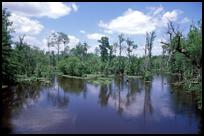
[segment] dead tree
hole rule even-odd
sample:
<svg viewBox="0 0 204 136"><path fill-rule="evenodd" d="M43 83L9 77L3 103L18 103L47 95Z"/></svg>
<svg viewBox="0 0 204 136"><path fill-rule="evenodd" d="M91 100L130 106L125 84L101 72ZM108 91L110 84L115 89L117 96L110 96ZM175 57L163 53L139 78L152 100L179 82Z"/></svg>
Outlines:
<svg viewBox="0 0 204 136"><path fill-rule="evenodd" d="M181 42L181 38L183 37L182 32L179 31L178 28L175 28L175 24L174 26L173 22L169 21L168 26L167 34L169 35L169 41L170 39L169 43L161 41L161 43L162 43L164 47L168 49L169 57L167 63L167 67L173 55L177 52L178 52L184 55L189 62L193 65L199 70L202 71L201 68L202 70L202 56L201 59L197 62L194 58L193 60L189 52L187 52L183 47L182 49ZM175 42L171 42L174 40L175 40Z"/></svg>

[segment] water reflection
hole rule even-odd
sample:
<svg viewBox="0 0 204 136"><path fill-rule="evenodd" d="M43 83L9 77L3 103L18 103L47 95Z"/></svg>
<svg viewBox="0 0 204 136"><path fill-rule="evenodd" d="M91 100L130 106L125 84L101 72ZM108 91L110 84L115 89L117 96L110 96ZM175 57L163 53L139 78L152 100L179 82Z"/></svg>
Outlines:
<svg viewBox="0 0 204 136"><path fill-rule="evenodd" d="M102 85L100 88L99 98L99 102L102 107L105 106L109 105L108 104L108 100L111 95L112 92L111 87L110 85Z"/></svg>
<svg viewBox="0 0 204 136"><path fill-rule="evenodd" d="M152 114L153 110L151 99L151 94L150 96L151 90L151 82L149 83L148 81L147 84L146 82L144 88L145 90L144 106L144 119L146 116L146 114Z"/></svg>
<svg viewBox="0 0 204 136"><path fill-rule="evenodd" d="M12 107L13 103L12 105L13 96L12 89L10 88L6 89L2 89L1 91L1 94L2 98L5 98L0 100L2 100L1 111L2 115L1 124L2 129L4 133L10 133L12 131L11 127L12 129L12 125L10 120L11 116Z"/></svg>
<svg viewBox="0 0 204 136"><path fill-rule="evenodd" d="M66 92L77 94L77 95L84 91L85 85L85 81L80 79L74 79L62 77L58 77L58 82L60 87Z"/></svg>
<svg viewBox="0 0 204 136"><path fill-rule="evenodd" d="M68 105L69 101L69 99L68 97L64 92L62 96L59 92L55 93L50 91L48 91L47 96L49 102L52 103L53 106L56 106L62 108L62 107L66 107Z"/></svg>
<svg viewBox="0 0 204 136"><path fill-rule="evenodd" d="M11 117L12 119L13 115L14 112L16 117L17 116L21 114L21 112L29 106L32 105L37 102L37 101L40 96L40 89L46 87L45 85L40 83L35 83L37 84L33 84L32 86L24 84L20 84L15 87L10 87L1 91L2 98L2 126L4 131L5 129L5 133L10 133L12 130L12 126Z"/></svg>
<svg viewBox="0 0 204 136"><path fill-rule="evenodd" d="M87 94L87 85L85 80L78 79L74 79L62 77L60 77L60 76L56 78L57 80L58 87L59 85L62 88L64 92L73 94L77 95L81 95L79 94L83 93L83 98L85 98L86 100Z"/></svg>
<svg viewBox="0 0 204 136"><path fill-rule="evenodd" d="M56 76L54 79L54 87L49 88L47 92L47 94L48 102L49 102L54 106L61 108L65 107L67 106L69 102L69 98L67 94L65 94L65 92L60 89Z"/></svg>
<svg viewBox="0 0 204 136"><path fill-rule="evenodd" d="M152 82L145 82L140 79L131 79L127 81L126 77L115 77L111 84L98 86L88 83L84 80L79 80L60 77L54 77L50 85L46 85L39 83L28 85L19 85L15 87L3 90L1 91L3 98L2 100L3 104L2 125L4 130L8 133L79 133L94 132L99 133L103 132L140 133L177 133L198 133L201 128L201 118L195 107L194 96L191 94L187 94L183 93L182 88L173 88L170 83L171 81L163 75L156 75Z"/></svg>

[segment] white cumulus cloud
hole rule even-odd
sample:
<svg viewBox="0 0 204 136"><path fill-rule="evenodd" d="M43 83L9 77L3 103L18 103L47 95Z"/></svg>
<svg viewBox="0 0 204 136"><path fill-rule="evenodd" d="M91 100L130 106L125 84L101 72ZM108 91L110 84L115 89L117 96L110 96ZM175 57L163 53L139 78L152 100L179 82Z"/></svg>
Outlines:
<svg viewBox="0 0 204 136"><path fill-rule="evenodd" d="M76 46L80 41L78 38L72 35L68 35L68 36L70 40L69 44L68 44L70 49L76 47Z"/></svg>
<svg viewBox="0 0 204 136"><path fill-rule="evenodd" d="M39 21L34 19L30 19L26 17L18 15L17 15L14 13L13 12L9 18L9 21L10 19L13 23L14 30L18 33L21 33L34 35L40 33L44 27Z"/></svg>
<svg viewBox="0 0 204 136"><path fill-rule="evenodd" d="M72 8L75 12L76 11L78 10L78 6L74 3L68 6L61 2L4 2L2 3L3 7L8 8L10 11L15 13L19 15L30 17L46 17L54 19L56 19L63 16L67 15L71 12Z"/></svg>
<svg viewBox="0 0 204 136"><path fill-rule="evenodd" d="M168 22L168 20L173 21L177 21L178 17L178 15L182 13L182 11L180 10L176 10L164 12L164 8L161 6L157 7L152 7L148 8L150 9L148 13L146 14L140 11L136 10L129 9L122 14L122 15L115 18L105 23L104 21L100 20L98 26L105 29L104 31L109 32L115 32L133 35L139 34L143 35L147 32L153 31L157 29L155 28L166 26L166 25Z"/></svg>
<svg viewBox="0 0 204 136"><path fill-rule="evenodd" d="M25 42L32 46L35 46L40 48L41 43L36 37L32 36L26 35L24 39Z"/></svg>
<svg viewBox="0 0 204 136"><path fill-rule="evenodd" d="M90 34L87 34L87 38L93 40L99 40L101 37L106 36L104 34L94 33Z"/></svg>
<svg viewBox="0 0 204 136"><path fill-rule="evenodd" d="M178 17L178 15L182 12L179 10L172 10L174 11L170 12L169 11L165 13L162 17L162 21L165 25L166 23L167 25L168 21L176 21Z"/></svg>
<svg viewBox="0 0 204 136"><path fill-rule="evenodd" d="M155 25L152 23L150 23L151 19L151 17L146 15L142 12L135 10L134 12L132 9L128 9L123 15L116 18L112 20L108 23L105 23L102 21L99 22L99 27L102 27L106 29L121 33L130 34L144 34L148 31L152 31L155 30Z"/></svg>

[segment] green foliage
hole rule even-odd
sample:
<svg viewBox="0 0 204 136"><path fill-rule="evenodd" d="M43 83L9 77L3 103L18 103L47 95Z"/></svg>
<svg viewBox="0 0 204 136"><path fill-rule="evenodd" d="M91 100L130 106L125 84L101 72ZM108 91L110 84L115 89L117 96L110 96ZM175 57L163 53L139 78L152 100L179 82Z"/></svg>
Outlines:
<svg viewBox="0 0 204 136"><path fill-rule="evenodd" d="M85 69L84 65L80 60L78 57L69 57L65 59L64 59L59 62L57 66L58 70L59 70L65 74L73 76L81 76L85 73Z"/></svg>
<svg viewBox="0 0 204 136"><path fill-rule="evenodd" d="M125 73L128 75L141 75L142 71L141 70L141 59L140 59L136 57L131 57L130 61L129 59L127 63L126 61Z"/></svg>
<svg viewBox="0 0 204 136"><path fill-rule="evenodd" d="M137 67L134 62L133 60L135 57L131 55L131 53L133 50L134 49L138 48L137 47L137 45L133 43L135 42L133 41L128 38L127 38L126 42L128 46L127 48L127 52L128 58L129 59L127 65L126 63L126 67L125 70L128 75L133 74L134 76L135 72L136 74L135 67Z"/></svg>
<svg viewBox="0 0 204 136"><path fill-rule="evenodd" d="M124 48L123 43L125 41L124 34L120 34L118 37L119 42L120 43L115 45L119 48L119 59L118 57L119 61L119 63L118 64L120 65L118 65L119 69L120 70L116 72L123 73L124 73L124 64L123 66L124 62L122 59L122 56L121 55Z"/></svg>
<svg viewBox="0 0 204 136"><path fill-rule="evenodd" d="M168 68L170 73L179 75L180 79L179 84L183 83L183 86L187 92L195 92L197 97L198 107L202 109L202 102L201 104L202 96L202 76L201 78L202 72L202 26L200 21L198 24L198 26L194 25L194 24L190 26L190 30L187 35L186 37L182 36L181 32L175 29L172 23L170 21L169 25L169 29L168 33L171 34L170 42L165 44L165 50L166 50L170 53L168 61L171 64L166 68Z"/></svg>
<svg viewBox="0 0 204 136"><path fill-rule="evenodd" d="M70 53L72 56L76 56L80 58L81 59L85 58L87 54L88 45L85 41L83 44L79 42L76 46L76 48L72 48L70 51Z"/></svg>
<svg viewBox="0 0 204 136"><path fill-rule="evenodd" d="M146 81L150 81L152 79L152 75L151 71L145 71L144 76L144 80Z"/></svg>
<svg viewBox="0 0 204 136"><path fill-rule="evenodd" d="M85 69L85 73L87 74L96 73L100 71L100 59L97 55L90 53L88 54L87 55L82 62L84 65Z"/></svg>
<svg viewBox="0 0 204 136"><path fill-rule="evenodd" d="M106 85L111 83L112 79L113 78L103 77L97 77L97 78L89 80L91 83L98 85Z"/></svg>
<svg viewBox="0 0 204 136"><path fill-rule="evenodd" d="M104 62L108 61L108 49L110 48L109 41L108 37L101 37L101 39L97 41L101 44L99 45L100 49L101 57L102 62Z"/></svg>
<svg viewBox="0 0 204 136"><path fill-rule="evenodd" d="M2 78L2 82L7 84L7 83L11 81L14 82L22 81L28 79L30 79L28 81L36 80L36 79L41 77L48 78L51 74L49 66L48 68L49 63L49 59L48 55L44 54L44 52L39 50L38 48L31 48L28 44L23 41L25 36L26 35L20 36L19 37L19 41L14 43L11 39L11 34L12 30L11 29L12 22L9 21L8 18L10 14L6 9L2 9ZM12 49L11 46L12 42L14 46Z"/></svg>
<svg viewBox="0 0 204 136"><path fill-rule="evenodd" d="M49 78L51 74L51 68L49 65L49 56L47 55L42 51L37 48L32 48L27 44L22 42L15 42L16 46L13 51L15 54L13 57L13 61L15 62L17 73L17 75L25 75L28 77L34 76L39 77Z"/></svg>
<svg viewBox="0 0 204 136"><path fill-rule="evenodd" d="M2 80L4 85L4 83L6 84L10 82L15 80L15 70L12 70L16 68L15 67L11 62L11 60L13 56L11 45L12 43L11 39L11 35L12 29L11 31L12 24L13 23L9 21L8 18L10 16L10 12L6 11L8 10L4 8L2 10Z"/></svg>
<svg viewBox="0 0 204 136"><path fill-rule="evenodd" d="M183 54L176 52L174 56L172 57L171 64L169 67L170 67L171 72L176 73L183 73L184 69L184 63L186 63L185 60L185 56L184 58Z"/></svg>
<svg viewBox="0 0 204 136"><path fill-rule="evenodd" d="M55 47L56 48L58 53L57 58L58 62L59 60L59 56L61 55L59 55L61 47L60 44L63 44L64 45L62 54L65 54L65 50L67 46L67 45L70 41L69 37L65 34L61 32L55 32L51 34L48 38L48 45L47 43L48 48L53 47Z"/></svg>
<svg viewBox="0 0 204 136"><path fill-rule="evenodd" d="M198 27L194 25L191 25L190 30L187 37L185 44L184 43L183 47L186 51L187 52L190 54L190 58L194 61L196 61L197 64L202 63L200 62L202 58L202 30L198 25Z"/></svg>
<svg viewBox="0 0 204 136"><path fill-rule="evenodd" d="M128 46L127 49L129 60L131 56L131 52L133 51L134 48L135 50L137 48L137 44L134 44L134 41L133 41L128 38L127 38L126 42Z"/></svg>
<svg viewBox="0 0 204 136"><path fill-rule="evenodd" d="M152 32L150 32L148 33L147 31L146 36L146 41L145 50L145 54L146 56L146 51L149 51L147 52L148 54L148 60L147 58L148 62L147 65L148 63L148 69L151 69L152 62L151 61L152 52L153 42L156 37L155 31Z"/></svg>

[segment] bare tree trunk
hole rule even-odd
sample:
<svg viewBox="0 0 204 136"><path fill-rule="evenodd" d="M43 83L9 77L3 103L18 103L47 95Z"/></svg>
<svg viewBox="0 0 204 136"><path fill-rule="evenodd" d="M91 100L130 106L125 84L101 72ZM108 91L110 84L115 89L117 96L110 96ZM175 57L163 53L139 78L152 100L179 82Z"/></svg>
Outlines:
<svg viewBox="0 0 204 136"><path fill-rule="evenodd" d="M59 61L59 55L60 45L58 43L57 47L58 53L58 58L57 56L58 59L58 63Z"/></svg>

